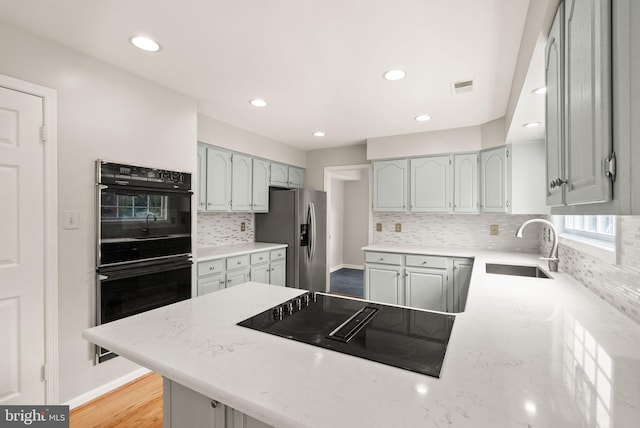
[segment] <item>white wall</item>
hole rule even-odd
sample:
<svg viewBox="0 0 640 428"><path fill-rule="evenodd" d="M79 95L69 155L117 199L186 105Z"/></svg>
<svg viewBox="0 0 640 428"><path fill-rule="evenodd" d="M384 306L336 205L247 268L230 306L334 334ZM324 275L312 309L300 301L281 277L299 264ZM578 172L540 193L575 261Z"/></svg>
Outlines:
<svg viewBox="0 0 640 428"><path fill-rule="evenodd" d="M148 165L191 172L196 171L196 101L138 78L126 72L6 24L0 22L0 73L58 90L58 195L59 219L65 210L76 210L80 213L79 230L59 230L59 320L60 402L67 401L137 369L136 365L122 358L117 358L99 366L93 365L93 347L81 337L81 331L94 325L95 313L95 160L100 158L128 163Z"/></svg>
<svg viewBox="0 0 640 428"><path fill-rule="evenodd" d="M197 137L198 141L226 148L232 150L275 161L302 167L306 167L306 152L302 150L269 138L223 122L205 115L198 114L197 129Z"/></svg>
<svg viewBox="0 0 640 428"><path fill-rule="evenodd" d="M343 246L343 264L354 266L364 266L364 254L362 247L368 245L369 239L369 205L370 181L368 171L362 171L360 180L350 181L345 181L345 190L344 194L345 204L344 223Z"/></svg>
<svg viewBox="0 0 640 428"><path fill-rule="evenodd" d="M329 224L329 267L331 272L343 264L343 239L344 235L345 193L345 182L338 179L330 179L329 200L327 217Z"/></svg>
<svg viewBox="0 0 640 428"><path fill-rule="evenodd" d="M366 145L359 145L306 151L307 167L305 171L305 188L316 190L324 190L324 168L332 166L359 165L369 163L366 158Z"/></svg>

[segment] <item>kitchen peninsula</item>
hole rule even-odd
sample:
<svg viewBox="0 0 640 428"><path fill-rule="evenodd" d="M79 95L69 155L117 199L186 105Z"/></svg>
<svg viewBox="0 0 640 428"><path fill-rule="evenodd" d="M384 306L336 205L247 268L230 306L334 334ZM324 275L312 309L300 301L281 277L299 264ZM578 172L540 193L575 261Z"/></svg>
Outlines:
<svg viewBox="0 0 640 428"><path fill-rule="evenodd" d="M640 417L640 328L564 273L552 273L553 279L527 278L485 273L485 263L540 264L536 255L473 251L475 259L465 312L457 314L439 379L292 341L237 326L238 322L303 293L295 289L251 283L241 285L86 330L84 337L164 376L167 384L199 395L236 411L269 425L279 427L425 427L450 425L457 427L501 427L524 426L539 427L632 426ZM165 407L172 406L165 388Z"/></svg>

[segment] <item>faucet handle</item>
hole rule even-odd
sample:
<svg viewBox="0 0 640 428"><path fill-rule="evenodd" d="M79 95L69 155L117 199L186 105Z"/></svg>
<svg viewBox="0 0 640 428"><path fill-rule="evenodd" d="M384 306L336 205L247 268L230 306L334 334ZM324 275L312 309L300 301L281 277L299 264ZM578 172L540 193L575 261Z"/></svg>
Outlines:
<svg viewBox="0 0 640 428"><path fill-rule="evenodd" d="M539 257L540 260L551 261L559 261L559 258L555 257Z"/></svg>

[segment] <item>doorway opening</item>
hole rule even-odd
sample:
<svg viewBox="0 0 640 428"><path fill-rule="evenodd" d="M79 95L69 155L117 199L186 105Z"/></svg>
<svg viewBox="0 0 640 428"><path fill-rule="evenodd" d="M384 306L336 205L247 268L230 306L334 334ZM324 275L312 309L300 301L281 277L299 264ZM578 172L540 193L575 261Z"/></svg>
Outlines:
<svg viewBox="0 0 640 428"><path fill-rule="evenodd" d="M329 269L329 292L360 298L364 298L364 253L361 249L370 242L371 202L370 182L371 178L370 164L333 167L325 167L324 179L327 196L327 265Z"/></svg>

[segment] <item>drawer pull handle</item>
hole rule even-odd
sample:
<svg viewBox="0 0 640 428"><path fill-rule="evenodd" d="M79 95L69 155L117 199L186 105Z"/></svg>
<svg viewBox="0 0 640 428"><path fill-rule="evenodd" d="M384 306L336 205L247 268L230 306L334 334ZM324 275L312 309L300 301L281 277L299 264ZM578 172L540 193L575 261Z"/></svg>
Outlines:
<svg viewBox="0 0 640 428"><path fill-rule="evenodd" d="M237 265L240 265L241 263L241 261L239 261L238 260Z"/></svg>
<svg viewBox="0 0 640 428"><path fill-rule="evenodd" d="M379 261L383 261L385 259L381 257L380 259L379 257Z"/></svg>
<svg viewBox="0 0 640 428"><path fill-rule="evenodd" d="M212 272L215 268L213 266L209 268Z"/></svg>
<svg viewBox="0 0 640 428"><path fill-rule="evenodd" d="M423 261L422 264L427 264L427 261Z"/></svg>

